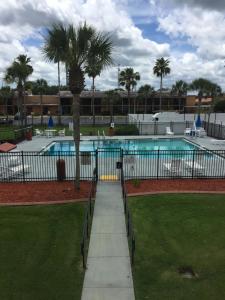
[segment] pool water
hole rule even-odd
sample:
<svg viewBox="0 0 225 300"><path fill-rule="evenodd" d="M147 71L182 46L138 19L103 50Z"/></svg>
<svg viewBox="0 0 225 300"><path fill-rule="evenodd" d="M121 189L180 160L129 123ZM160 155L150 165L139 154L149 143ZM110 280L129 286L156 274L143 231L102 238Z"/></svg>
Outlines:
<svg viewBox="0 0 225 300"><path fill-rule="evenodd" d="M130 151L151 150L190 150L199 149L197 146L183 139L143 139L137 140L139 139L127 140L109 140L105 140L97 141L81 141L80 146L80 151L94 151L99 148L100 149L108 149L106 150L115 149L121 149ZM67 152L68 154L75 151L75 146L73 141L60 141L58 142L54 142L48 146L48 148L43 151L47 154L54 155L60 152Z"/></svg>

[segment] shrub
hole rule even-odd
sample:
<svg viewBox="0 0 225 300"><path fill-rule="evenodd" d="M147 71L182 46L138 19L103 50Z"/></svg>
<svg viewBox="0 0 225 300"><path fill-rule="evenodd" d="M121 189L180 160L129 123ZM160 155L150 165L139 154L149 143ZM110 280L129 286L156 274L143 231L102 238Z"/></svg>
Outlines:
<svg viewBox="0 0 225 300"><path fill-rule="evenodd" d="M225 100L220 100L216 102L214 106L214 112L225 112Z"/></svg>
<svg viewBox="0 0 225 300"><path fill-rule="evenodd" d="M131 181L134 187L138 187L136 188L140 187L141 182L140 179L132 179L132 181Z"/></svg>
<svg viewBox="0 0 225 300"><path fill-rule="evenodd" d="M121 136L122 135L139 135L139 131L138 129L135 125L131 124L130 125L118 126L115 128L114 134L117 135Z"/></svg>

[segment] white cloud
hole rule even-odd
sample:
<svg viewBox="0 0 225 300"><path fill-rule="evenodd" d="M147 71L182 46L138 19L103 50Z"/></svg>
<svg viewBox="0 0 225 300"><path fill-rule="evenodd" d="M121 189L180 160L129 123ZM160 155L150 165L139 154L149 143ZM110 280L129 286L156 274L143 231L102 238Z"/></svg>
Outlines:
<svg viewBox="0 0 225 300"><path fill-rule="evenodd" d="M197 1L196 6L192 0L186 5L183 0L179 4L177 0L160 1L150 0L101 0L18 0L0 1L1 16L0 21L0 77L4 76L5 69L19 54L24 53L31 57L34 70L31 79L36 79L42 77L46 78L51 84L57 84L57 66L44 61L39 45L42 38L39 32L54 22L60 21L66 24L71 23L78 24L86 20L88 24L95 26L98 30L111 32L116 47L114 55L115 65L120 64L121 68L132 67L141 74L140 84L148 83L159 87L159 79L153 75L152 69L156 58L164 56L171 60L171 74L164 79L165 86L172 84L175 80L182 79L189 81L201 76L216 81L225 87L223 80L225 73L223 58L225 58L225 20L224 13L219 11L222 1L214 1L215 9L209 11L210 1ZM169 42L160 43L143 35L142 31L134 23L135 18L139 18L137 23L145 24L154 23L157 19L159 32L164 32L172 41L170 46ZM117 67L115 66L101 73L96 82L96 88L101 89L109 89L117 87ZM182 43L190 44L193 48L193 52L183 49L179 50L174 47L173 38ZM31 38L40 40L31 46L28 42ZM91 86L90 80L86 79L86 88ZM62 81L65 80L65 73L62 68Z"/></svg>

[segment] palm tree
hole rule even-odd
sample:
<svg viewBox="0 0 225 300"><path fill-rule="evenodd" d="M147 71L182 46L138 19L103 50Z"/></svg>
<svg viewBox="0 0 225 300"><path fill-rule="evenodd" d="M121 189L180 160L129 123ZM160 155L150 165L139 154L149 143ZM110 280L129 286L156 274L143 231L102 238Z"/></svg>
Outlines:
<svg viewBox="0 0 225 300"><path fill-rule="evenodd" d="M66 30L62 24L53 24L51 28L47 29L47 33L45 37L45 43L43 49L43 53L46 59L55 63L57 63L58 73L58 91L60 92L61 81L60 76L60 62L64 62L65 58L65 46L67 42L66 34Z"/></svg>
<svg viewBox="0 0 225 300"><path fill-rule="evenodd" d="M76 178L75 183L76 188L79 189L80 187L80 161L79 157L80 141L80 92L84 89L84 85L85 77L84 79L85 70L88 65L88 60L93 44L96 44L96 54L102 53L102 66L108 65L108 61L111 60L111 51L105 51L104 45L107 38L107 36L96 32L95 28L91 27L85 23L76 28L72 25L70 25L66 28L60 25L61 27L61 37L64 42L63 47L64 52L63 61L68 67L69 85L70 90L73 95L73 128L76 156L76 165L75 174ZM49 57L50 60L54 60L54 58L48 55L48 51L45 51L45 49L48 49L48 43L49 39L47 37L44 50L45 54ZM96 39L99 39L97 44ZM59 42L60 46L63 44Z"/></svg>
<svg viewBox="0 0 225 300"><path fill-rule="evenodd" d="M179 98L179 110L180 112L181 104L181 98L182 96L186 96L187 94L188 88L189 90L189 86L185 81L181 80L178 80L180 81L176 81L176 82L172 87L171 93L177 95Z"/></svg>
<svg viewBox="0 0 225 300"><path fill-rule="evenodd" d="M60 98L61 81L60 78L60 62L65 62L65 55L66 55L65 48L66 42L67 44L66 30L62 24L53 24L51 28L47 29L47 33L45 37L45 42L43 50L43 53L46 59L52 61L57 64L58 70L58 92ZM59 122L61 125L61 104L60 102ZM68 73L67 64L65 63L66 67L66 79L68 75Z"/></svg>
<svg viewBox="0 0 225 300"><path fill-rule="evenodd" d="M134 69L132 68L126 68L126 69L120 72L119 77L119 83L121 86L125 86L126 91L127 89L128 103L128 115L130 112L130 91L137 85L137 81L140 80L140 76L139 72L134 72ZM135 112L135 102L134 104L134 114Z"/></svg>
<svg viewBox="0 0 225 300"><path fill-rule="evenodd" d="M171 68L170 70L169 64L169 60L162 57L158 59L157 59L154 67L153 68L153 73L158 77L160 77L160 112L162 109L162 90L163 86L162 82L163 78L164 77L168 74L170 74Z"/></svg>
<svg viewBox="0 0 225 300"><path fill-rule="evenodd" d="M93 118L93 125L95 125L95 105L94 100L95 82L95 78L100 75L101 72L104 68L113 64L110 54L112 51L112 43L109 37L107 36L103 36L102 34L98 34L95 40L91 43L90 50L88 54L87 65L85 69L85 73L86 72L88 76L92 78L92 98L91 103Z"/></svg>
<svg viewBox="0 0 225 300"><path fill-rule="evenodd" d="M32 74L33 70L33 67L29 64L31 60L27 55L19 55L12 64L12 65L7 68L6 70L5 77L5 81L8 83L16 83L17 85L18 100L18 104L21 122L21 126L23 126L23 122L24 114L26 114L24 103L24 87L26 83L28 77ZM26 125L26 117L25 119L25 127Z"/></svg>
<svg viewBox="0 0 225 300"><path fill-rule="evenodd" d="M48 85L46 80L41 78L42 79L37 79L35 83L37 91L39 92L40 96L41 114L41 125L43 125L43 94L44 94L46 90Z"/></svg>
<svg viewBox="0 0 225 300"><path fill-rule="evenodd" d="M155 92L153 87L150 85L146 84L146 85L141 86L138 91L139 97L144 98L144 114L148 113L147 112L147 99Z"/></svg>

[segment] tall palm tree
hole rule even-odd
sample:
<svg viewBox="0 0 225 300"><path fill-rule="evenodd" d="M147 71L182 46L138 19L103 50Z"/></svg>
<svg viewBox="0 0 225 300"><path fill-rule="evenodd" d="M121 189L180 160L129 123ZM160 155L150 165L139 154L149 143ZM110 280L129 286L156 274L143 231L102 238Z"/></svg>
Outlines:
<svg viewBox="0 0 225 300"><path fill-rule="evenodd" d="M85 69L85 73L86 72L88 76L92 78L92 98L91 103L93 118L93 125L95 125L95 105L94 100L95 82L95 78L100 75L101 71L108 66L112 65L113 63L110 53L112 52L112 41L111 41L109 36L105 36L101 34L98 34L91 44L89 53L88 54L87 65Z"/></svg>
<svg viewBox="0 0 225 300"><path fill-rule="evenodd" d="M98 54L102 53L101 55L103 58L102 65L107 65L109 60L111 60L111 51L105 51L106 49L101 45L104 45L106 39L106 35L102 34L96 32L95 28L91 27L85 23L76 28L72 25L69 25L67 28L62 26L61 30L62 36L62 40L66 42L63 45L64 53L63 62L68 66L69 86L70 90L73 95L73 120L74 128L73 128L76 156L76 165L75 174L76 178L75 183L76 188L79 189L80 187L80 162L79 158L80 140L80 94L84 87L84 83L85 79L84 76L86 68L88 65L88 60L93 44L97 44L98 46L96 52ZM45 49L48 49L48 39L46 39L46 43L44 48L45 55L48 55L48 51L45 51ZM49 60L54 60L53 58L49 56ZM96 43L96 39L98 39L98 43Z"/></svg>
<svg viewBox="0 0 225 300"><path fill-rule="evenodd" d="M148 113L147 112L147 99L152 96L153 93L155 92L153 87L150 85L146 84L146 85L141 86L138 91L139 97L144 98L144 114Z"/></svg>
<svg viewBox="0 0 225 300"><path fill-rule="evenodd" d="M40 95L40 99L41 111L41 125L43 125L43 94L44 94L46 90L48 85L46 80L41 78L42 79L37 79L35 83L36 87L37 90Z"/></svg>
<svg viewBox="0 0 225 300"><path fill-rule="evenodd" d="M66 55L65 48L66 42L67 44L66 30L63 25L60 23L58 24L53 24L51 28L47 29L47 33L45 37L45 43L43 49L43 53L46 59L52 61L57 64L58 70L58 92L60 98L61 81L60 76L60 62L65 62L65 55ZM59 115L59 122L61 125L61 102L59 105L60 110ZM67 64L65 63L66 67L66 79L68 75L68 73Z"/></svg>
<svg viewBox="0 0 225 300"><path fill-rule="evenodd" d="M182 96L186 96L187 94L187 92L189 88L188 82L187 84L185 81L181 80L177 81L176 81L174 85L172 87L171 93L179 97L179 110L180 112L181 104L181 98Z"/></svg>
<svg viewBox="0 0 225 300"><path fill-rule="evenodd" d="M139 72L134 72L134 69L132 68L126 68L126 69L120 72L119 77L119 83L122 87L123 85L127 91L128 101L128 115L130 112L130 93L137 84L137 80L138 82L140 80L140 76ZM135 101L134 103L134 114L135 112Z"/></svg>
<svg viewBox="0 0 225 300"><path fill-rule="evenodd" d="M162 57L158 59L157 59L154 67L153 68L153 73L158 77L160 77L160 112L162 109L162 99L163 77L164 77L169 74L171 70L169 66L169 60Z"/></svg>
<svg viewBox="0 0 225 300"><path fill-rule="evenodd" d="M65 60L65 44L67 43L66 30L62 24L53 24L52 27L47 29L47 33L45 37L45 43L43 49L43 53L46 59L52 61L57 64L58 72L58 91L60 91L61 82L60 75L60 62L64 62Z"/></svg>
<svg viewBox="0 0 225 300"><path fill-rule="evenodd" d="M29 64L31 60L27 55L19 55L14 61L11 66L9 66L6 70L5 77L5 81L8 83L16 83L17 85L18 101L19 112L20 114L21 126L23 126L23 122L24 114L26 114L24 103L24 87L26 83L28 77L32 74L33 70L33 67ZM25 126L26 124L26 116L25 118Z"/></svg>

